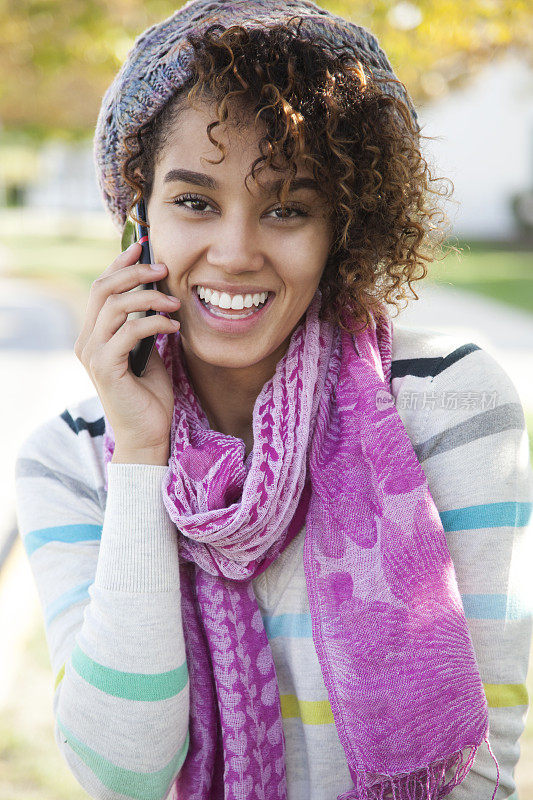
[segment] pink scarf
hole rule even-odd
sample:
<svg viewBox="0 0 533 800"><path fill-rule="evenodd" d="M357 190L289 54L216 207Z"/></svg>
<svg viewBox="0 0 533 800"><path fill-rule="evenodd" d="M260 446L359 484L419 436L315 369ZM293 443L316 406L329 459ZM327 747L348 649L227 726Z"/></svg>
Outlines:
<svg viewBox="0 0 533 800"><path fill-rule="evenodd" d="M278 685L271 651L251 581L280 554L305 523L304 566L312 620L312 634L336 726L354 785L338 800L432 800L446 796L469 772L478 747L488 740L488 709L441 521L426 480L390 393L392 322L385 309L364 332L353 335L317 318L322 295L318 289L305 317L293 333L287 350L256 400L253 413L254 448L245 464L243 440L212 430L187 377L180 335L159 335L155 343L173 382L175 399L169 467L162 484L163 501L179 532L183 624L190 684L189 750L175 785L175 796L184 800L286 799L287 795L284 740ZM106 419L105 463L111 459L115 441Z"/></svg>

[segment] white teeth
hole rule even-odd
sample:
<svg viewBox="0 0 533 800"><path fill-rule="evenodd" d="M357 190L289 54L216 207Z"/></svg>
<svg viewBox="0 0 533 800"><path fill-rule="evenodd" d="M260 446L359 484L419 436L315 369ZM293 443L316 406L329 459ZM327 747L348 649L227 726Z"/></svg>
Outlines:
<svg viewBox="0 0 533 800"><path fill-rule="evenodd" d="M200 298L206 302L224 309L242 310L244 308L251 308L253 305L257 307L265 302L268 297L268 292L242 295L238 294L232 296L225 292L221 292L197 285L196 290Z"/></svg>
<svg viewBox="0 0 533 800"><path fill-rule="evenodd" d="M244 299L242 295L235 295L231 301L231 309L236 310L242 310L244 307Z"/></svg>

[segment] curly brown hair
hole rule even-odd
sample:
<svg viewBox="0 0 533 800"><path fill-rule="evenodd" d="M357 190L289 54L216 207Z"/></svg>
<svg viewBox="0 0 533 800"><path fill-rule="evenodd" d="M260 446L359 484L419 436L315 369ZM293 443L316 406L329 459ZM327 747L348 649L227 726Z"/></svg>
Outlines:
<svg viewBox="0 0 533 800"><path fill-rule="evenodd" d="M370 324L369 313L380 315L383 301L395 306L407 299L406 286L418 300L411 283L428 275L425 263L433 261L447 233L432 222L436 215L441 223L448 218L441 208L428 204L428 194L444 195L429 185L443 179L433 178L419 147L421 135L405 102L382 91L383 81L401 82L377 76L346 46L339 47L318 36L311 41L298 35L301 18L295 17L286 24L256 28L213 24L202 33L186 37L194 52L189 65L190 78L157 113L124 142L128 153L122 167L123 178L135 192L127 213L134 219L134 206L141 197L150 200L157 158L183 107L198 98L215 102L217 118L207 126L206 134L222 153L219 163L225 156L225 147L212 136L211 130L228 119L231 99L265 122L266 134L259 142L259 154L246 179L267 168L297 174L296 159L309 163L330 215L334 237L320 282L323 298L321 317L346 329L340 315L346 309L354 321L353 329ZM292 179L287 177L277 194L283 208ZM245 117L237 118L233 102L231 121L238 125L246 124Z"/></svg>

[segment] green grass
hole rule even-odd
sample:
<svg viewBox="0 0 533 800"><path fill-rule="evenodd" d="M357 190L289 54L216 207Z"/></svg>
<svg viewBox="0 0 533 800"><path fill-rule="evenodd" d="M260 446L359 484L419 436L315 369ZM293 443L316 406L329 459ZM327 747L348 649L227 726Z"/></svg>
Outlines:
<svg viewBox="0 0 533 800"><path fill-rule="evenodd" d="M448 284L464 290L481 294L504 303L533 313L533 252L526 250L511 250L487 243L453 243L459 248L465 248L460 255L450 252L442 261L431 264L428 269L428 280L433 280L439 284Z"/></svg>
<svg viewBox="0 0 533 800"><path fill-rule="evenodd" d="M120 241L86 239L75 237L38 237L30 235L22 237L5 235L1 238L3 244L11 253L12 258L6 263L4 272L9 275L55 282L70 282L74 280L88 289L93 280L107 268L120 253Z"/></svg>

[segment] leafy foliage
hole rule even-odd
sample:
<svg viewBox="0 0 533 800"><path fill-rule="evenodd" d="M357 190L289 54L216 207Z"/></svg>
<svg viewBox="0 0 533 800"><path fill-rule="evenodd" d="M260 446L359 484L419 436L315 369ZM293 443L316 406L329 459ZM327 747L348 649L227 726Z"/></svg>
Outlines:
<svg viewBox="0 0 533 800"><path fill-rule="evenodd" d="M102 97L135 40L147 27L169 16L181 5L169 0L65 0L0 0L0 120L5 134L22 134L37 141L51 136L78 139L90 137L95 124ZM320 5L373 31L387 54L397 75L407 86L416 103L422 104L467 79L498 52L510 47L518 48L528 58L533 51L533 6L526 0L413 0L399 2L388 0L340 2L321 0Z"/></svg>

